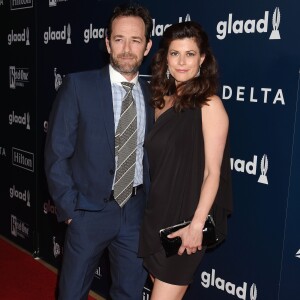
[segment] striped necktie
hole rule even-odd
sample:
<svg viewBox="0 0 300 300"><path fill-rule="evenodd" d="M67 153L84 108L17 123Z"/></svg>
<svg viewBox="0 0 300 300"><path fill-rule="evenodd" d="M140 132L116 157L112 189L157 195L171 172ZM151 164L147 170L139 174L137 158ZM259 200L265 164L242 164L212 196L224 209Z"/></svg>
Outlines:
<svg viewBox="0 0 300 300"><path fill-rule="evenodd" d="M134 84L126 82L121 83L126 92L126 93L122 103L121 113L115 136L115 155L118 157L116 174L114 188L114 198L121 207L126 203L131 196L135 171L136 158L137 136L137 121L136 106L133 98L132 91Z"/></svg>

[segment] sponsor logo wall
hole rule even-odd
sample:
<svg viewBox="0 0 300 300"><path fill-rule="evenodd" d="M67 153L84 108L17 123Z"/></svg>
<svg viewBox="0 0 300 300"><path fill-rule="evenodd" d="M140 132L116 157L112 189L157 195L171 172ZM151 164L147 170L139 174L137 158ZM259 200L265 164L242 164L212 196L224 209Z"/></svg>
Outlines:
<svg viewBox="0 0 300 300"><path fill-rule="evenodd" d="M36 208L37 199L36 194L36 132L35 128L36 114L35 65L36 67L35 44L34 38L36 25L35 20L35 4L33 0L5 0L0 2L0 16L2 20L10 20L7 23L3 22L1 29L1 42L0 77L2 88L0 120L1 134L0 164L1 182L0 192L2 203L2 208L0 213L1 225L1 233L21 246L34 253L37 247Z"/></svg>
<svg viewBox="0 0 300 300"><path fill-rule="evenodd" d="M300 292L300 288L296 281L300 276L300 239L294 238L298 236L299 190L297 180L300 171L299 154L299 110L297 106L299 98L300 42L298 38L300 4L295 0L286 3L273 0L264 1L226 2L220 0L210 3L199 1L144 0L139 2L150 9L153 19L153 48L142 66L140 76L148 77L151 57L156 50L163 32L173 23L192 20L200 23L209 34L211 45L219 63L220 71L220 88L219 92L230 118L231 157L230 162L233 177L234 211L229 221L229 237L219 248L206 254L185 299L242 299L246 300L267 299L295 299ZM0 0L0 16L9 15L12 21L0 28L2 46L6 55L0 59L0 78L6 87L1 111L0 164L4 181L0 188L5 210L1 210L1 233L41 257L54 266L59 267L63 253L65 224L56 222L56 208L48 193L43 168L43 149L48 127L48 116L54 99L67 73L102 67L108 60L104 40L108 19L114 6L122 1L95 0L76 4L68 0L30 1ZM96 270L92 289L106 297L110 281L108 260L105 254ZM140 299L150 300L151 285L147 283ZM34 24L34 12L38 18Z"/></svg>

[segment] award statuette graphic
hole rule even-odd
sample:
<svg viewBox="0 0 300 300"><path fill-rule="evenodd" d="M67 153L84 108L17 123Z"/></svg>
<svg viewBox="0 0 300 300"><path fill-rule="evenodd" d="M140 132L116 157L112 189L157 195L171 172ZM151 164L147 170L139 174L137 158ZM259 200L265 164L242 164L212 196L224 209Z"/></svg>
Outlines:
<svg viewBox="0 0 300 300"><path fill-rule="evenodd" d="M67 44L71 44L71 27L69 23L68 22L67 29Z"/></svg>
<svg viewBox="0 0 300 300"><path fill-rule="evenodd" d="M261 167L261 174L258 180L259 183L268 184L268 180L266 174L267 174L268 166L268 159L266 154L264 154L261 160L260 169Z"/></svg>
<svg viewBox="0 0 300 300"><path fill-rule="evenodd" d="M26 203L28 208L29 207L31 206L30 201L30 193L28 189L27 191L27 203Z"/></svg>
<svg viewBox="0 0 300 300"><path fill-rule="evenodd" d="M252 300L256 300L257 298L257 291L256 284L253 283L250 289L250 299Z"/></svg>
<svg viewBox="0 0 300 300"><path fill-rule="evenodd" d="M29 111L26 115L27 123L26 129L29 130L30 130L30 116Z"/></svg>
<svg viewBox="0 0 300 300"><path fill-rule="evenodd" d="M276 40L281 39L280 34L278 28L279 30L280 20L280 11L278 7L276 7L273 14L272 21L273 30L272 31L269 38L271 40Z"/></svg>
<svg viewBox="0 0 300 300"><path fill-rule="evenodd" d="M49 7L52 7L57 5L57 2L56 4L57 0L49 0Z"/></svg>
<svg viewBox="0 0 300 300"><path fill-rule="evenodd" d="M27 26L26 31L26 45L30 45L29 36L29 29Z"/></svg>

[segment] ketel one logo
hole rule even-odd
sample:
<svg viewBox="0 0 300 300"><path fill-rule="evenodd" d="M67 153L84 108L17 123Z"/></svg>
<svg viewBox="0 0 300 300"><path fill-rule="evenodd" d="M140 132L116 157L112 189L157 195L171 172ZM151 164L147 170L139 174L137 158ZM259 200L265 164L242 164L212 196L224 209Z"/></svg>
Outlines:
<svg viewBox="0 0 300 300"><path fill-rule="evenodd" d="M250 175L257 175L257 164L258 156L254 155L252 160L248 161L242 160L243 159L238 159L230 158L231 168L231 170L234 170L238 172L246 173ZM266 154L264 154L261 159L260 162L260 175L257 182L268 185L268 180L267 176L268 168L268 158Z"/></svg>
<svg viewBox="0 0 300 300"><path fill-rule="evenodd" d="M216 37L220 40L225 39L227 35L232 34L244 34L242 33L248 34L253 33L251 34L259 33L259 34L268 32L269 20L269 15L270 15L269 11L265 11L264 17L258 20L254 19L242 20L235 20L233 15L231 12L228 16L228 21L222 21L218 22L216 29L217 32ZM277 40L281 39L279 31L280 21L281 16L280 11L277 6L274 10L272 17L272 30L269 37L270 40Z"/></svg>
<svg viewBox="0 0 300 300"><path fill-rule="evenodd" d="M13 185L9 190L10 198L16 198L21 200L25 202L28 207L32 206L31 205L30 198L30 192L29 190L19 191L15 188L15 185Z"/></svg>
<svg viewBox="0 0 300 300"><path fill-rule="evenodd" d="M235 296L239 299L248 300L246 299L255 300L257 299L257 289L256 284L252 284L249 290L249 297L247 297L248 291L248 284L244 281L241 287L229 281L225 281L225 280L219 277L216 277L216 273L215 269L212 269L211 273L206 272L202 272L201 277L201 285L205 288L214 287L218 289L231 295Z"/></svg>
<svg viewBox="0 0 300 300"><path fill-rule="evenodd" d="M44 44L48 44L50 40L51 41L56 41L61 40L66 41L66 44L71 44L71 26L69 23L66 27L66 24L60 32L60 30L56 31L52 30L53 29L49 26L47 31L44 32Z"/></svg>
<svg viewBox="0 0 300 300"><path fill-rule="evenodd" d="M8 45L12 45L12 43L21 42L25 42L25 43L27 46L30 45L29 36L30 34L28 26L25 30L25 27L22 32L17 33L16 34L12 28L11 32L8 35Z"/></svg>
<svg viewBox="0 0 300 300"><path fill-rule="evenodd" d="M9 81L10 89L16 89L16 87L24 87L25 85L25 84L29 83L29 69L27 68L17 68L14 66L9 66Z"/></svg>
<svg viewBox="0 0 300 300"><path fill-rule="evenodd" d="M11 215L11 234L16 237L27 238L29 235L29 228L28 224L27 224L20 220L14 215Z"/></svg>
<svg viewBox="0 0 300 300"><path fill-rule="evenodd" d="M29 130L30 130L30 116L29 112L25 113L22 115L17 115L13 110L11 114L9 114L9 125L18 124L26 126L26 129Z"/></svg>

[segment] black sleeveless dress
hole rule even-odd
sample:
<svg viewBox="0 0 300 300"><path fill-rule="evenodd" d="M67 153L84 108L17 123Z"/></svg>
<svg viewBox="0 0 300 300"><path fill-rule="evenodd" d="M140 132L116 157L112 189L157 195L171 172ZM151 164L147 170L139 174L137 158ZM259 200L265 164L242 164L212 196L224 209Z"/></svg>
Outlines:
<svg viewBox="0 0 300 300"><path fill-rule="evenodd" d="M143 257L145 266L154 277L171 284L184 285L191 283L194 274L203 256L205 249L198 251L194 254L188 256L185 251L182 256L177 255L167 258L164 253L159 237L159 229L164 228L192 218L198 204L204 171L204 143L202 129L201 109L186 109L178 113L172 108L168 108L157 120L145 141L145 145L150 167L151 186L146 210L141 229L140 237L139 256ZM225 148L220 185L213 207L215 220L220 242L225 238L227 230L227 216L231 211L231 186L228 147Z"/></svg>

